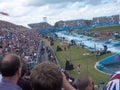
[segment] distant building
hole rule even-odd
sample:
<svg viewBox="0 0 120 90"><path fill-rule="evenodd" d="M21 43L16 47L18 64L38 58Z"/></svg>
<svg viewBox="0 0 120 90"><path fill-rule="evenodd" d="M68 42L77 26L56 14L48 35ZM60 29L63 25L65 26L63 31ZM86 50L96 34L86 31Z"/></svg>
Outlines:
<svg viewBox="0 0 120 90"><path fill-rule="evenodd" d="M64 21L58 21L57 24L58 22L58 27L68 27L81 26L87 26L86 21L87 20L68 20Z"/></svg>

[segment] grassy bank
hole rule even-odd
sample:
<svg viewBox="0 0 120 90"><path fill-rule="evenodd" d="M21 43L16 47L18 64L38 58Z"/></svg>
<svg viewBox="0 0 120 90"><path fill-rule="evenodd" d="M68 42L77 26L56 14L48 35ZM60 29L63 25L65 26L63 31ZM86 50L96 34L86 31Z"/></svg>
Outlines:
<svg viewBox="0 0 120 90"><path fill-rule="evenodd" d="M118 31L119 33L120 29L120 25L116 26L111 26L105 27L95 28L91 29L91 32L111 32Z"/></svg>
<svg viewBox="0 0 120 90"><path fill-rule="evenodd" d="M106 74L102 73L95 69L95 66L96 62L97 62L102 59L112 55L112 53L105 54L101 56L100 55L98 60L96 60L95 54L90 52L86 49L81 48L77 46L72 46L71 49L67 49L65 52L64 50L62 51L56 52L56 49L57 45L61 46L63 50L63 47L62 42L64 41L59 40L55 40L54 43L54 45L52 46L55 52L61 66L65 69L65 63L67 59L71 61L70 62L74 65L74 70L71 70L67 71L70 75L76 79L80 76L79 75L77 71L77 65L80 64L81 68L80 66L81 72L80 70L80 75L85 74L89 74L92 78L94 80L95 84L101 84L99 83L103 82L105 83L109 81L110 76ZM91 32L111 32L120 31L120 24L119 26L115 26L107 27L97 28L91 29ZM89 55L85 56L86 55L82 55L85 53L89 53Z"/></svg>
<svg viewBox="0 0 120 90"><path fill-rule="evenodd" d="M69 70L67 71L70 75L76 79L80 76L79 75L77 71L77 65L80 64L81 68L81 70L80 75L85 74L89 74L92 78L94 80L95 84L100 84L102 82L106 82L104 83L108 82L109 78L109 75L104 74L95 69L95 65L97 61L94 53L89 52L87 49L84 49L77 46L71 46L71 49L67 49L66 51L62 50L63 51L56 52L56 49L57 45L61 46L63 50L62 42L61 40L58 40L54 41L54 43L53 48L56 54L60 64L64 69L65 67L65 65L66 59L70 60L70 62L74 65L74 69L73 70ZM99 60L100 60L111 55L111 53L107 54L104 55L100 56L99 55ZM82 55L85 53L89 53L89 55L88 56Z"/></svg>

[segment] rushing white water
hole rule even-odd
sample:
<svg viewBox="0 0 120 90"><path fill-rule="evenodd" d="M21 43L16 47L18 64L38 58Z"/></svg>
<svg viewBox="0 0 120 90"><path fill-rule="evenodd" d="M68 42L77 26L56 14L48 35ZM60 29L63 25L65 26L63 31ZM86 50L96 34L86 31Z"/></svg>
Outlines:
<svg viewBox="0 0 120 90"><path fill-rule="evenodd" d="M120 51L120 41L110 39L105 41L99 40L101 39L97 39L90 37L89 37L82 35L74 34L70 34L66 32L60 32L56 33L59 38L63 39L63 37L66 41L67 39L69 43L71 40L74 40L76 44L80 45L79 44L81 43L84 44L85 48L87 48L92 51L92 50L96 50L94 49L99 50L103 50L104 49L103 45L107 45L108 49L107 50L112 52L115 53L119 53Z"/></svg>

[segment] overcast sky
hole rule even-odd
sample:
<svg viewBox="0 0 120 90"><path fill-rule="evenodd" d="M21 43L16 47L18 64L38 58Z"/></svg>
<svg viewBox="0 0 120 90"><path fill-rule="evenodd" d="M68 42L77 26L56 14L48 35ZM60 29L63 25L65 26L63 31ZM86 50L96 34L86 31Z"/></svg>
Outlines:
<svg viewBox="0 0 120 90"><path fill-rule="evenodd" d="M0 12L5 12L9 14L9 16L6 16L0 15L0 20L3 20L11 22L15 24L27 26L27 24L34 23L44 22L43 21L43 17L47 17L47 22L51 24L52 25L54 25L55 22L62 20L68 20L85 19L91 19L94 17L105 16L109 16L119 14L120 16L120 0L0 0Z"/></svg>

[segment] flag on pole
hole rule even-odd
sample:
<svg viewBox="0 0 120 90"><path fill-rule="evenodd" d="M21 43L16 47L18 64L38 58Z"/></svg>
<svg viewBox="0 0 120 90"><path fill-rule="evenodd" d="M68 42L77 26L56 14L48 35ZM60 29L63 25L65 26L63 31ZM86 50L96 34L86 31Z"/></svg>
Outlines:
<svg viewBox="0 0 120 90"><path fill-rule="evenodd" d="M0 14L5 16L9 16L9 14L5 12L0 12Z"/></svg>

